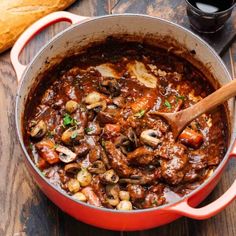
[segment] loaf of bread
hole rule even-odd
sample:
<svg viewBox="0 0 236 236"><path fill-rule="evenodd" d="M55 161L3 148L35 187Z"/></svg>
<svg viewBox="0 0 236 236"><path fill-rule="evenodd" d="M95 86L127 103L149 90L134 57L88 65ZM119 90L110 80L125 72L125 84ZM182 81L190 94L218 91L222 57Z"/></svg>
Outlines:
<svg viewBox="0 0 236 236"><path fill-rule="evenodd" d="M0 53L6 50L12 46L22 32L30 25L38 19L52 12L65 9L76 0L0 0Z"/></svg>

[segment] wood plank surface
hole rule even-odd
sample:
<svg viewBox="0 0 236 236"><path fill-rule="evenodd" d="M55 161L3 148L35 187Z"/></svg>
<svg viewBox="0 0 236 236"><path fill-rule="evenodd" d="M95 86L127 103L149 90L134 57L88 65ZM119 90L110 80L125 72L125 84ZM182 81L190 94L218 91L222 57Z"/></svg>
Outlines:
<svg viewBox="0 0 236 236"><path fill-rule="evenodd" d="M15 97L17 86L16 77L10 62L9 51L0 55L0 106L1 110L0 117L0 202L0 236L21 236L25 235L30 236L49 236L53 235L60 236L69 235L85 236L89 235L94 236L115 236L119 235L124 236L152 236L156 235L173 236L179 235L200 236L232 236L236 235L236 202L234 202L225 210L216 216L208 220L200 221L193 220L186 218L182 218L168 225L161 227L145 231L133 232L116 232L96 228L77 221L57 208L53 203L49 201L36 185L27 171L23 161L23 154L20 148L15 131L14 110ZM172 10L168 12L163 10L166 3L171 1L152 1L94 0L81 0L72 5L68 10L76 14L92 16L123 12L145 13L153 15L158 15L167 19L171 15L173 20L180 23L182 18ZM21 61L27 63L40 48L44 44L54 35L68 25L64 23L62 24L57 24L45 30L31 41L21 55ZM220 182L212 193L202 205L209 203L224 193L233 182L236 175L236 161L231 161L227 167ZM225 53L223 58L228 68L236 71L236 42L231 48L231 57L229 51ZM184 14L184 8L181 7L183 1L179 0L180 5L174 0L178 9Z"/></svg>
<svg viewBox="0 0 236 236"><path fill-rule="evenodd" d="M115 5L112 10L112 14L129 13L136 13L147 14L152 16L156 16L179 24L192 31L198 34L212 46L219 54L223 54L235 38L236 36L236 11L234 10L231 18L227 22L224 28L218 32L214 34L201 34L192 29L190 26L188 18L186 14L186 7L185 0L150 0L146 1L134 0L120 0L115 2Z"/></svg>

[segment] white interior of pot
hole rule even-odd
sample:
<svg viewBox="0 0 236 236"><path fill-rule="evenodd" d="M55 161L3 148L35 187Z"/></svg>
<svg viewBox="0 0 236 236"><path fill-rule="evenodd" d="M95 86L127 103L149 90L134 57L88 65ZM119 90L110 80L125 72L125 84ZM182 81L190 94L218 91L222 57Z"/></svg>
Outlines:
<svg viewBox="0 0 236 236"><path fill-rule="evenodd" d="M100 41L111 35L121 34L138 35L144 38L151 34L159 38L168 36L176 40L188 50L195 50L196 54L193 56L205 65L214 77L218 80L221 85L228 83L231 79L229 73L216 53L199 38L195 36L189 31L185 30L181 27L166 21L157 18L139 15L112 15L93 19L78 25L70 27L50 41L35 57L26 71L23 76L23 80L21 84L20 95L21 95L17 105L17 120L20 121L23 113L26 99L29 91L38 75L45 70L45 65L49 65L54 62L57 57L62 58L73 51L78 51L85 47L92 42L96 41ZM230 123L233 124L233 116L234 110L233 101L232 99L228 102L229 112L230 110L229 117ZM18 128L22 125L18 123Z"/></svg>

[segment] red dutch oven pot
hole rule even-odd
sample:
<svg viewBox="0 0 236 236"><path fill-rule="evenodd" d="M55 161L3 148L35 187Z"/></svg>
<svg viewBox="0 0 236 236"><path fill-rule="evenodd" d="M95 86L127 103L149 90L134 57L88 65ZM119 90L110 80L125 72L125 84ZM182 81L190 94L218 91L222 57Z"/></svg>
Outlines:
<svg viewBox="0 0 236 236"><path fill-rule="evenodd" d="M24 114L25 103L30 90L36 81L37 75L45 70L46 66L50 62L59 57L61 58L69 52L79 48L82 48L92 42L103 39L110 35L121 34L137 35L144 37L149 34L156 35L160 38L168 36L172 38L189 50L196 50L195 59L208 66L210 72L220 85L228 83L231 79L230 75L222 61L212 48L200 38L196 35L180 26L165 20L150 16L129 14L104 16L95 18L88 18L76 15L66 12L56 12L45 17L36 22L25 31L14 45L11 52L11 60L20 83L18 90L16 101L16 109L15 113L17 132L21 145L26 157L25 160L28 168L32 176L40 188L48 197L52 201L61 209L75 218L86 223L99 227L114 230L142 230L166 224L182 216L186 216L195 219L206 219L216 214L222 210L231 202L236 198L236 180L231 186L221 197L208 205L200 208L195 208L198 204L204 200L214 188L220 179L221 175L229 160L236 156L236 146L234 128L235 130L235 111L234 106L235 102L232 98L227 104L228 108L229 136L230 140L227 153L221 163L210 177L198 188L177 202L150 209L127 211L120 211L95 207L86 203L80 202L65 194L50 183L41 173L34 164L27 152L23 142L22 131L22 118ZM67 21L71 23L71 26L56 36L40 50L29 65L22 65L19 61L19 55L26 44L32 37L46 27L60 21Z"/></svg>

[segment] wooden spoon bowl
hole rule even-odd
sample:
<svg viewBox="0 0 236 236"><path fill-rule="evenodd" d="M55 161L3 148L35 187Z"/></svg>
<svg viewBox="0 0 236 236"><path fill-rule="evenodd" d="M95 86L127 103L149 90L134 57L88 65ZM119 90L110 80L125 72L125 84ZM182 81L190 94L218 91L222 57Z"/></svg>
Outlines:
<svg viewBox="0 0 236 236"><path fill-rule="evenodd" d="M151 115L157 115L163 117L171 127L172 129L173 135L175 139L179 136L179 135L190 122L204 113L211 110L217 106L223 103L229 99L230 98L235 96L236 94L236 80L233 80L233 81L223 86L222 87L203 99L194 105L186 109L174 113L152 112L148 113Z"/></svg>

